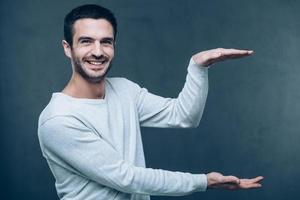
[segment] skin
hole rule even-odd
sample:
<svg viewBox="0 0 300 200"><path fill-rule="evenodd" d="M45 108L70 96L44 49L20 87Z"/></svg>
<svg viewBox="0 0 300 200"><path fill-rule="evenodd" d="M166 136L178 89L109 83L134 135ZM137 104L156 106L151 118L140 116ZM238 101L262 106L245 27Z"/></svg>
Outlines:
<svg viewBox="0 0 300 200"><path fill-rule="evenodd" d="M212 173L208 173L207 176L208 188L219 188L232 190L241 189L249 189L262 187L261 183L259 182L263 180L263 178L262 176L258 176L254 178L248 179L243 178L241 179L235 176L225 176L220 173L216 172L210 172Z"/></svg>
<svg viewBox="0 0 300 200"><path fill-rule="evenodd" d="M64 39L62 43L65 55L71 59L73 72L70 80L62 92L70 96L78 98L100 99L105 97L105 77L111 65L114 55L115 45L113 27L106 19L91 19L90 18L77 20L74 24L73 29L73 44L71 47ZM248 189L261 187L260 181L264 178L261 176L249 179L243 179L233 176L225 176L217 172L212 172L207 174L207 178L208 188L239 189ZM251 55L254 51L244 50L218 48L215 49L199 52L192 57L196 64L207 67L217 62L230 59L240 58Z"/></svg>
<svg viewBox="0 0 300 200"><path fill-rule="evenodd" d="M193 58L196 63L202 66L203 66L207 67L217 62L223 61L224 60L240 58L248 56L254 53L253 52L252 50L246 50L232 49L216 48L218 49L213 49L205 51L200 52L194 55Z"/></svg>
<svg viewBox="0 0 300 200"><path fill-rule="evenodd" d="M62 92L71 96L79 98L92 98L90 99L104 98L105 92L105 85L104 79L109 69L114 56L114 35L113 28L107 20L101 19L96 20L87 18L89 19L83 19L77 20L74 24L73 46L71 47L64 39L62 42L65 54L71 59L73 72L71 79Z"/></svg>

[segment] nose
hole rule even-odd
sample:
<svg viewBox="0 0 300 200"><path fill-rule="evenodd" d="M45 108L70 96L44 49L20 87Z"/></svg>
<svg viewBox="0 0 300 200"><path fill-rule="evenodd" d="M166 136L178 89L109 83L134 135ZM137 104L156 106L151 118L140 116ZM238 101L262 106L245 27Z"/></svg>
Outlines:
<svg viewBox="0 0 300 200"><path fill-rule="evenodd" d="M99 43L101 42L95 42L95 44L93 46L92 54L97 57L100 57L103 53L103 48L101 44Z"/></svg>

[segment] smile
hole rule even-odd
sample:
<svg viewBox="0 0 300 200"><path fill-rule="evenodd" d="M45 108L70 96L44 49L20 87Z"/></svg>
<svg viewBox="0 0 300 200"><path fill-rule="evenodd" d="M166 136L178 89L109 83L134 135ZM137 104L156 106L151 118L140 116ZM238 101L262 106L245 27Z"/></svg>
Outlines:
<svg viewBox="0 0 300 200"><path fill-rule="evenodd" d="M89 60L85 61L92 65L99 66L105 63L106 61L107 60L99 61L87 61Z"/></svg>

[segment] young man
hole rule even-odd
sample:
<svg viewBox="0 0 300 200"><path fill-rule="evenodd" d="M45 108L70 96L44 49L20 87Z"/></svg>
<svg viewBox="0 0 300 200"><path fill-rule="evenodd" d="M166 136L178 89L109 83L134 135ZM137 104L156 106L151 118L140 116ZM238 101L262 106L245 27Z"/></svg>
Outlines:
<svg viewBox="0 0 300 200"><path fill-rule="evenodd" d="M105 8L95 5L85 5L74 9L65 17L63 46L66 56L71 59L73 73L69 82L61 92L53 94L51 100L40 116L38 134L42 151L56 180L56 188L60 199L84 200L95 199L134 199L138 200L149 199L149 195L183 195L198 191L205 191L207 187L215 188L238 189L256 188L261 186L259 182L263 177L257 177L253 179L242 179L232 176L227 176L214 172L207 174L194 174L179 172L174 172L158 169L145 168L145 163L140 130L140 126L159 127L197 127L201 118L206 99L208 88L208 66L218 61L233 58L237 58L250 55L252 51L221 48L198 53L191 58L185 84L177 99L164 98L151 94L147 90L124 78L105 78L114 57L115 40L117 31L117 23L113 14Z"/></svg>

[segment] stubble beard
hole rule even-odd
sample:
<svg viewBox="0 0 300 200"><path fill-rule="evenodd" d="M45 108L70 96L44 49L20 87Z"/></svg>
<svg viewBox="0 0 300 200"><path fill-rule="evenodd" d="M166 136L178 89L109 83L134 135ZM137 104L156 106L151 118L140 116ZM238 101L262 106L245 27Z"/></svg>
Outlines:
<svg viewBox="0 0 300 200"><path fill-rule="evenodd" d="M87 81L91 83L99 83L104 80L104 79L110 70L112 66L112 59L109 64L109 65L106 69L106 70L103 74L96 76L94 76L90 75L88 71L82 66L84 64L81 64L80 58L76 57L73 53L73 55L74 61L73 59L74 70L83 78Z"/></svg>

